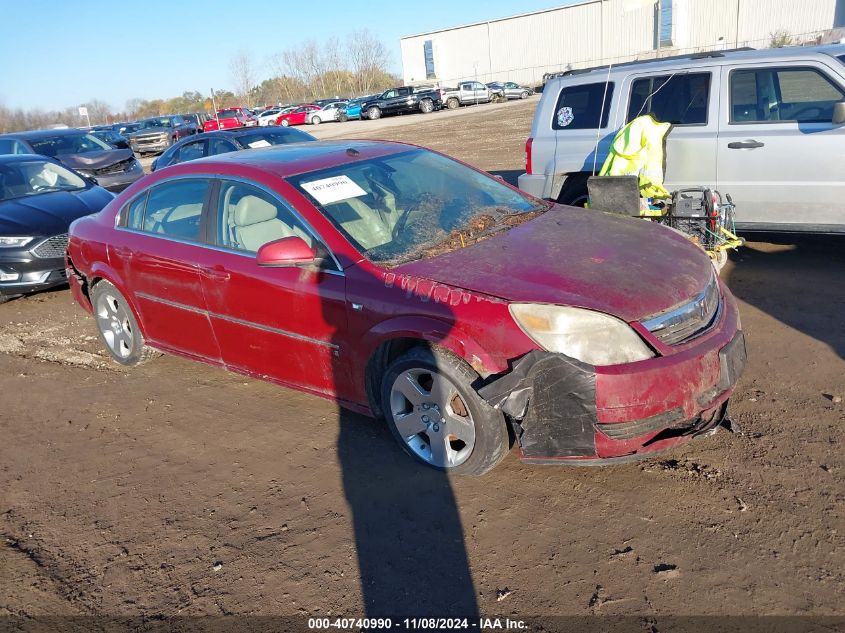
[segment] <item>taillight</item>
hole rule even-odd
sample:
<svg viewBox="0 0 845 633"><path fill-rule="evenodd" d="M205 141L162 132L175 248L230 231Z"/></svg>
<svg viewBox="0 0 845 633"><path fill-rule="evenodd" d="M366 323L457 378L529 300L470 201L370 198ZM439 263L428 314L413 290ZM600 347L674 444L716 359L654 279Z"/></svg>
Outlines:
<svg viewBox="0 0 845 633"><path fill-rule="evenodd" d="M526 142L525 147L525 155L526 153L525 162L525 168L527 174L532 174L532 150L533 138L529 137Z"/></svg>

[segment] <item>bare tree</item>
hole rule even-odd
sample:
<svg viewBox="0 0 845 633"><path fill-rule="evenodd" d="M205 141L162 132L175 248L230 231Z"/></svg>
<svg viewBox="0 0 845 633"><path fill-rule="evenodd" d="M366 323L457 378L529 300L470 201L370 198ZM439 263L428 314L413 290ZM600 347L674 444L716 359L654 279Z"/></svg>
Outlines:
<svg viewBox="0 0 845 633"><path fill-rule="evenodd" d="M351 70L355 78L354 91L360 95L368 94L376 88L376 82L387 73L389 56L386 46L371 32L367 29L359 29L348 35L346 51L351 65Z"/></svg>
<svg viewBox="0 0 845 633"><path fill-rule="evenodd" d="M252 91L256 82L255 76L256 72L250 55L246 51L241 51L233 57L230 64L230 68L235 89L236 94L245 100L247 107L251 106L251 101Z"/></svg>

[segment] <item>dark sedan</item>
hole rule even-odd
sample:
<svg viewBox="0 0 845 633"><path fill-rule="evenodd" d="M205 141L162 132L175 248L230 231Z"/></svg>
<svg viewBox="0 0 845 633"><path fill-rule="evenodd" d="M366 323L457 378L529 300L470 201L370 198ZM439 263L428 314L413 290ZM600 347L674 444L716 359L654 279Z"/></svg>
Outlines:
<svg viewBox="0 0 845 633"><path fill-rule="evenodd" d="M103 128L99 129L92 129L90 133L94 136L106 142L116 148L121 149L130 149L128 139L111 128Z"/></svg>
<svg viewBox="0 0 845 633"><path fill-rule="evenodd" d="M117 149L89 133L76 129L59 129L53 130L27 131L0 135L0 153L18 154L23 153L38 154L54 158L86 177L93 178L103 187L112 191L120 191L144 176L143 168L130 149Z"/></svg>
<svg viewBox="0 0 845 633"><path fill-rule="evenodd" d="M317 140L313 136L305 132L287 127L269 128L253 128L239 128L205 133L199 138L185 139L170 148L154 161L151 167L151 171L172 165L210 156L246 149L250 149Z"/></svg>
<svg viewBox="0 0 845 633"><path fill-rule="evenodd" d="M22 155L0 155L0 304L12 297L66 283L64 256L70 222L79 218L99 211L113 199L113 194L74 173L56 161L43 156L26 154Z"/></svg>

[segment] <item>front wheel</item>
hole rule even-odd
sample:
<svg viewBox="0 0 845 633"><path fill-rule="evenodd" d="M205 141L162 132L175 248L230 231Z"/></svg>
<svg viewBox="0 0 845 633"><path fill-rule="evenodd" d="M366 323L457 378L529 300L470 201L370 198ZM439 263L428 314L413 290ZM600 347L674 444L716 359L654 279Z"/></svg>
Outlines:
<svg viewBox="0 0 845 633"><path fill-rule="evenodd" d="M520 99L527 99L529 95L528 91L524 91L520 93Z"/></svg>
<svg viewBox="0 0 845 633"><path fill-rule="evenodd" d="M377 107L372 107L367 110L367 115L370 120L376 120L381 118L382 114L381 110Z"/></svg>
<svg viewBox="0 0 845 633"><path fill-rule="evenodd" d="M313 116L311 120L311 123L314 125L318 125L322 122L321 121L320 117L317 116Z"/></svg>
<svg viewBox="0 0 845 633"><path fill-rule="evenodd" d="M417 460L436 469L457 474L480 475L490 470L504 458L509 449L509 437L504 416L484 401L472 386L479 377L466 363L444 351L417 346L401 356L390 365L383 378L381 392L382 408L392 433L404 450Z"/></svg>
<svg viewBox="0 0 845 633"><path fill-rule="evenodd" d="M428 99L425 99L420 102L420 109L422 113L430 113L434 110L434 106L432 100Z"/></svg>
<svg viewBox="0 0 845 633"><path fill-rule="evenodd" d="M146 345L131 308L126 300L112 283L105 281L100 281L92 288L91 299L100 339L114 360L121 364L128 366L140 364L160 354Z"/></svg>
<svg viewBox="0 0 845 633"><path fill-rule="evenodd" d="M281 125L285 127L288 127L290 124L288 120L287 119L283 119L281 122Z"/></svg>
<svg viewBox="0 0 845 633"><path fill-rule="evenodd" d="M345 122L349 120L349 118L347 114L343 113L338 116L338 120L341 122Z"/></svg>

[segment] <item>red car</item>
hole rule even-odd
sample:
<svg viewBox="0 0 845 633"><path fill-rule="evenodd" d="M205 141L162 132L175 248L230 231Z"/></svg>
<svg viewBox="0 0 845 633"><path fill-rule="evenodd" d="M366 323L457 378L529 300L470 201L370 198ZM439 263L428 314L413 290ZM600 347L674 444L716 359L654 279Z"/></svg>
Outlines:
<svg viewBox="0 0 845 633"><path fill-rule="evenodd" d="M276 120L276 125L287 126L306 124L308 115L309 113L320 109L320 106L312 104L307 104L301 106L290 112L280 115Z"/></svg>
<svg viewBox="0 0 845 633"><path fill-rule="evenodd" d="M535 199L486 174L435 152L399 143L349 140L303 143L209 157L154 172L131 186L99 213L73 222L67 254L67 274L75 299L95 317L101 340L118 363L133 365L165 351L330 398L353 410L384 418L401 446L418 461L457 473L483 474L508 452L510 424L522 459L535 462L598 464L646 457L709 433L726 420L727 403L746 360L736 303L703 251L676 232L647 221L556 205Z"/></svg>
<svg viewBox="0 0 845 633"><path fill-rule="evenodd" d="M244 127L252 127L258 125L257 119L250 114L243 108L228 108L230 109L219 110L215 116L204 122L203 127L204 132L215 131L221 129L230 129Z"/></svg>

